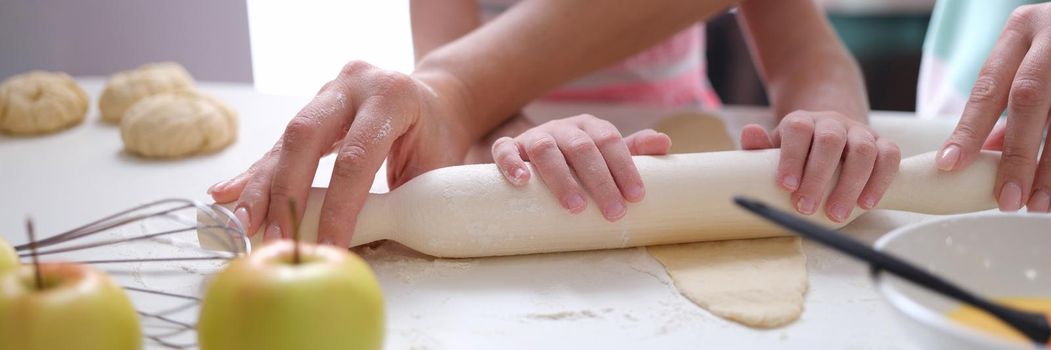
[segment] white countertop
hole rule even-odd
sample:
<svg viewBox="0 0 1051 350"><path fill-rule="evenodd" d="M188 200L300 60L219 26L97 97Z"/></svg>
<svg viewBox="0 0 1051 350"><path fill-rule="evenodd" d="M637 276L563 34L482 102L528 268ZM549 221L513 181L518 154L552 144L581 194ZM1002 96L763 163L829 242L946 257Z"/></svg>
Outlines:
<svg viewBox="0 0 1051 350"><path fill-rule="evenodd" d="M661 266L641 248L462 260L434 260L385 246L365 254L378 276L386 298L388 321L386 342L389 349L559 348L782 348L913 349L913 343L896 324L896 319L871 286L865 266L814 244L804 243L811 283L801 320L781 329L755 330L713 316L679 295ZM243 171L275 142L286 122L309 99L257 94L250 86L201 83L201 88L230 103L241 115L240 139L231 147L216 154L175 161L145 161L123 153L118 128L99 122L94 106L86 122L68 131L37 138L0 137L0 235L13 243L24 243L23 219L32 214L41 237L65 230L124 208L164 197L178 197L207 201L206 187ZM873 121L885 135L903 135L906 154L935 148L951 130L951 121L919 121L894 113L874 113ZM531 116L568 116L579 111L623 121L625 132L651 125L656 116L670 115L674 110L580 105L541 105L526 109ZM870 242L893 228L925 219L923 215L878 211L863 216L843 230ZM735 136L745 121L771 122L761 109L729 108L727 124ZM188 294L199 288L201 276L186 268L186 275L170 277L187 279L181 288ZM314 185L326 186L333 159L324 159ZM102 85L101 79L81 79L90 96L96 100ZM140 278L124 282L163 288ZM382 178L373 187L374 193L387 189Z"/></svg>

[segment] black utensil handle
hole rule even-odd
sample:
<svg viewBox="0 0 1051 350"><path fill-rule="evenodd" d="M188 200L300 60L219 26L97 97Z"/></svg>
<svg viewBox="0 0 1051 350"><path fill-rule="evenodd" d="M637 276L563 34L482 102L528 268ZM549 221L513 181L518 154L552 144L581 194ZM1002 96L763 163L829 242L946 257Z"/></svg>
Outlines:
<svg viewBox="0 0 1051 350"><path fill-rule="evenodd" d="M733 200L741 207L791 230L806 238L811 239L869 263L876 269L890 272L909 281L987 311L1023 332L1033 340L1046 344L1051 335L1051 326L1047 322L1047 317L1041 314L1025 313L1005 308L960 288L934 275L920 269L894 256L874 250L865 244L796 216L768 206L760 202L736 195Z"/></svg>

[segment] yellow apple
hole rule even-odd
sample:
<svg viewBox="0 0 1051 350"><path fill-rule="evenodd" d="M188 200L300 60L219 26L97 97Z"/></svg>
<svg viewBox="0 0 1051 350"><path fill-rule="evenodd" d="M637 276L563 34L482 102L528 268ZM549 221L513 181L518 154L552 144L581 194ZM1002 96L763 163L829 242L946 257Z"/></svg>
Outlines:
<svg viewBox="0 0 1051 350"><path fill-rule="evenodd" d="M300 263L293 262L294 246L291 241L280 241L265 246L249 255L236 260L214 277L207 289L202 305L198 326L199 343L202 350L271 350L300 349L323 350L348 349L381 349L384 330L384 309L381 291L373 274L364 260L344 249L306 244L299 244Z"/></svg>
<svg viewBox="0 0 1051 350"><path fill-rule="evenodd" d="M44 288L38 289L32 265L24 265L11 273L0 275L0 349L39 350L76 349L81 350L138 350L142 348L142 338L138 315L125 292L102 272L84 265L61 263L44 263L39 266Z"/></svg>
<svg viewBox="0 0 1051 350"><path fill-rule="evenodd" d="M11 245L7 241L0 237L0 274L1 274L14 269L19 266L19 259L17 254Z"/></svg>

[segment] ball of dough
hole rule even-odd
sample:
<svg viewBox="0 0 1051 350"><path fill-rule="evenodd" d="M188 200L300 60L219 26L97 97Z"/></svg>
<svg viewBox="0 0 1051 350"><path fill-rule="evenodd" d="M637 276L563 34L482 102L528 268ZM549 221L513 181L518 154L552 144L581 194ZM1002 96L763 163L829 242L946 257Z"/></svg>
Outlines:
<svg viewBox="0 0 1051 350"><path fill-rule="evenodd" d="M0 131L15 134L29 135L53 132L74 126L84 120L88 109L88 96L69 75L59 72L33 71L11 77L0 84Z"/></svg>
<svg viewBox="0 0 1051 350"><path fill-rule="evenodd" d="M143 98L149 96L161 93L193 90L194 81L191 75L178 63L170 62L147 64L135 69L123 71L113 75L106 85L99 99L99 108L102 120L115 123L119 122L130 107Z"/></svg>
<svg viewBox="0 0 1051 350"><path fill-rule="evenodd" d="M236 138L238 125L235 111L224 103L212 97L195 92L182 91L155 95L143 99L131 107L125 114L120 124L121 135L126 150L145 157L162 158L172 158L216 151L232 143Z"/></svg>

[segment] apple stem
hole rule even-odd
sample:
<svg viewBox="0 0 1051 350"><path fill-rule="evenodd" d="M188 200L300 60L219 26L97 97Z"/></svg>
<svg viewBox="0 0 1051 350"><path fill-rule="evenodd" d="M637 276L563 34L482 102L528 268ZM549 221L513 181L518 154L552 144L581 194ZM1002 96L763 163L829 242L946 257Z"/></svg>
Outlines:
<svg viewBox="0 0 1051 350"><path fill-rule="evenodd" d="M300 224L297 219L297 213L296 204L294 199L289 199L288 203L292 225L293 251L293 264L297 265L301 263L300 247L300 243L299 228Z"/></svg>
<svg viewBox="0 0 1051 350"><path fill-rule="evenodd" d="M35 283L37 290L42 290L44 289L42 276L40 270L40 266L37 249L37 242L36 240L33 222L31 218L27 217L26 220L26 226L31 252L31 257L33 265Z"/></svg>

